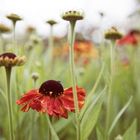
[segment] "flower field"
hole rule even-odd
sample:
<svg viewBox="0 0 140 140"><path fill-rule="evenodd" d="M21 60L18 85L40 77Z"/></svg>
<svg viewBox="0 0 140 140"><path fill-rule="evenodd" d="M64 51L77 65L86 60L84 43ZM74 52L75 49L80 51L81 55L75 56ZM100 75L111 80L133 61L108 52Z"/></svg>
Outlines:
<svg viewBox="0 0 140 140"><path fill-rule="evenodd" d="M74 11L67 11L62 16L63 22L67 22L69 26L68 34L60 38L53 35L55 27L58 23L53 20L49 20L45 23L50 27L50 36L46 39L41 38L37 33L35 28L31 26L27 28L25 35L20 39L16 33L16 25L25 20L15 14L8 15L7 18L11 21L12 25L11 27L1 23L0 26L0 106L0 140L140 140L140 63L139 59L140 53L139 41L140 41L140 30L132 30L125 34L122 34L117 27L111 27L103 33L104 38L98 45L91 40L79 35L75 31L76 27L80 24L79 20L85 20L82 12ZM12 35L8 39L4 36L8 34Z"/></svg>

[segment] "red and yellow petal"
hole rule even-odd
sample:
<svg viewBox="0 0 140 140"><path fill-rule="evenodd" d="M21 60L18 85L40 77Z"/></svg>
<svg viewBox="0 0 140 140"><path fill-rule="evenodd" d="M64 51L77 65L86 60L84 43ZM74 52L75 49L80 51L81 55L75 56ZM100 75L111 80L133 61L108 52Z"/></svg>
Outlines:
<svg viewBox="0 0 140 140"><path fill-rule="evenodd" d="M68 117L68 115L67 111L64 107L60 99L59 98L55 98L54 107L54 112L58 114L59 114L59 116L66 118Z"/></svg>
<svg viewBox="0 0 140 140"><path fill-rule="evenodd" d="M30 108L29 104L26 104L22 106L21 111L26 112L28 112Z"/></svg>
<svg viewBox="0 0 140 140"><path fill-rule="evenodd" d="M38 90L32 90L23 95L23 97L22 97L18 100L16 102L17 104L22 106L21 109L23 112L28 112L30 108L34 109L38 111L42 110L41 107L40 99L38 99L42 97L42 95L38 93Z"/></svg>
<svg viewBox="0 0 140 140"><path fill-rule="evenodd" d="M37 95L39 95L37 90L32 90L23 95L23 97L22 97L18 100L15 102L19 105L20 105L30 101L31 100L37 97L39 96Z"/></svg>
<svg viewBox="0 0 140 140"><path fill-rule="evenodd" d="M66 110L63 106L63 105L59 99L59 97L57 98L55 98L47 96L45 97L44 98L41 103L42 103L42 106L46 111L49 115L58 117L62 116L61 117L67 118L68 114L67 116L67 111Z"/></svg>
<svg viewBox="0 0 140 140"><path fill-rule="evenodd" d="M61 100L65 108L69 111L74 111L75 109L74 104L73 93L72 88L67 88L69 89L65 89L64 93L61 97ZM85 98L85 92L86 94L85 89L81 88L78 87L78 86L76 87L78 98L78 103L80 110L84 104Z"/></svg>

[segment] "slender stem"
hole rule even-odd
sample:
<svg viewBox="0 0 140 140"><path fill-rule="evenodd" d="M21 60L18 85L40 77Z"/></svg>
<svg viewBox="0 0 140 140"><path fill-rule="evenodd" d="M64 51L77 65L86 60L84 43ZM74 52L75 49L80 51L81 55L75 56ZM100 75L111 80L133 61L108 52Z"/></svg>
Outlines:
<svg viewBox="0 0 140 140"><path fill-rule="evenodd" d="M1 49L2 47L2 52L5 52L4 39L1 32L0 33L0 38L1 44L0 45L2 46Z"/></svg>
<svg viewBox="0 0 140 140"><path fill-rule="evenodd" d="M107 109L106 124L106 140L109 140L108 130L109 130L111 119L111 115L112 101L112 88L113 80L114 66L114 41L110 46L110 77L109 81L110 79L109 86L108 94L107 103Z"/></svg>
<svg viewBox="0 0 140 140"><path fill-rule="evenodd" d="M34 129L35 117L35 116L34 112L30 112L30 117L31 121L30 119L31 123L31 130L29 134L29 140L33 140L33 136L34 132L33 134ZM33 80L33 87L36 88L36 80ZM40 126L41 128L41 125ZM42 140L43 140L43 139L42 138Z"/></svg>
<svg viewBox="0 0 140 140"><path fill-rule="evenodd" d="M48 140L52 140L52 135L51 131L52 123L52 118L53 117L47 116L47 120L49 128L48 129Z"/></svg>
<svg viewBox="0 0 140 140"><path fill-rule="evenodd" d="M39 130L40 136L40 140L44 140L44 130L43 132L44 128L43 130L44 126L43 128L44 122L44 120L42 119L44 119L41 113L39 115Z"/></svg>
<svg viewBox="0 0 140 140"><path fill-rule="evenodd" d="M78 98L77 96L76 85L75 69L74 60L74 47L75 35L74 31L76 23L76 21L71 21L70 23L71 27L71 31L70 46L70 68L72 81L72 85L74 100L75 111L76 127L77 136L77 140L80 140L80 126L79 113Z"/></svg>
<svg viewBox="0 0 140 140"><path fill-rule="evenodd" d="M52 140L52 134L50 130L51 129L47 129L50 131L48 131L49 135L49 140ZM53 117L49 116L50 123L52 124L52 118Z"/></svg>
<svg viewBox="0 0 140 140"><path fill-rule="evenodd" d="M52 73L53 67L53 49L54 45L53 38L53 25L50 25L50 30L49 43L49 50L48 48L49 52L48 56L49 54L49 58L50 70L52 74L53 72Z"/></svg>
<svg viewBox="0 0 140 140"><path fill-rule="evenodd" d="M16 27L16 22L13 22L13 41L14 49L15 49L17 54L19 53L18 46L17 48L16 35L16 29L15 31Z"/></svg>
<svg viewBox="0 0 140 140"><path fill-rule="evenodd" d="M10 88L10 84L11 72L12 68L10 67L5 67L6 72L7 84L7 99L8 113L9 124L9 128L10 140L14 140L14 133L13 124L13 120L12 105L12 99L11 101L12 97L11 99Z"/></svg>

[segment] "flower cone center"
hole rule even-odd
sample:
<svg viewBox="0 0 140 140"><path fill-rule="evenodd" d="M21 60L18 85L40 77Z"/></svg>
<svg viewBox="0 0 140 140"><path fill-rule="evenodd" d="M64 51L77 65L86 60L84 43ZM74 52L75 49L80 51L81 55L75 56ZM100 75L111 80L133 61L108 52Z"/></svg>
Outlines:
<svg viewBox="0 0 140 140"><path fill-rule="evenodd" d="M17 56L13 53L4 53L0 55L0 57L4 58L8 57L9 59L13 59Z"/></svg>
<svg viewBox="0 0 140 140"><path fill-rule="evenodd" d="M62 95L64 90L62 84L59 82L61 81L49 80L45 82L40 86L39 91L40 93L46 95L47 96L56 97L61 95L61 93Z"/></svg>

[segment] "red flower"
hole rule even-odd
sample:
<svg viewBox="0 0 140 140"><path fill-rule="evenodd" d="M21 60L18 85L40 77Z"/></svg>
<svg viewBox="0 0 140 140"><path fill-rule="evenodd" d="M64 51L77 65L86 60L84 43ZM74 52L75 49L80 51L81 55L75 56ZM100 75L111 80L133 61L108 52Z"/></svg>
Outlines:
<svg viewBox="0 0 140 140"><path fill-rule="evenodd" d="M120 45L128 45L126 44L136 46L137 45L139 41L140 31L136 30L131 30L133 31L130 31L127 35L122 38L123 39L118 40L117 44Z"/></svg>
<svg viewBox="0 0 140 140"><path fill-rule="evenodd" d="M137 41L135 37L136 36L130 35L128 35L123 38L119 40L118 40L117 44L120 45L124 45L128 44L133 45L137 45Z"/></svg>
<svg viewBox="0 0 140 140"><path fill-rule="evenodd" d="M62 117L67 118L68 116L68 111L72 111L73 112L75 111L74 104L72 88L63 89L63 87L59 81L52 80L48 80L41 85L39 89L34 89L24 94L22 98L16 101L17 104L22 106L21 110L24 112L30 111L29 110L30 108L39 112L46 113L47 113L51 116ZM78 98L79 109L81 109L84 104L85 96L85 90L82 88L77 87L76 86Z"/></svg>

